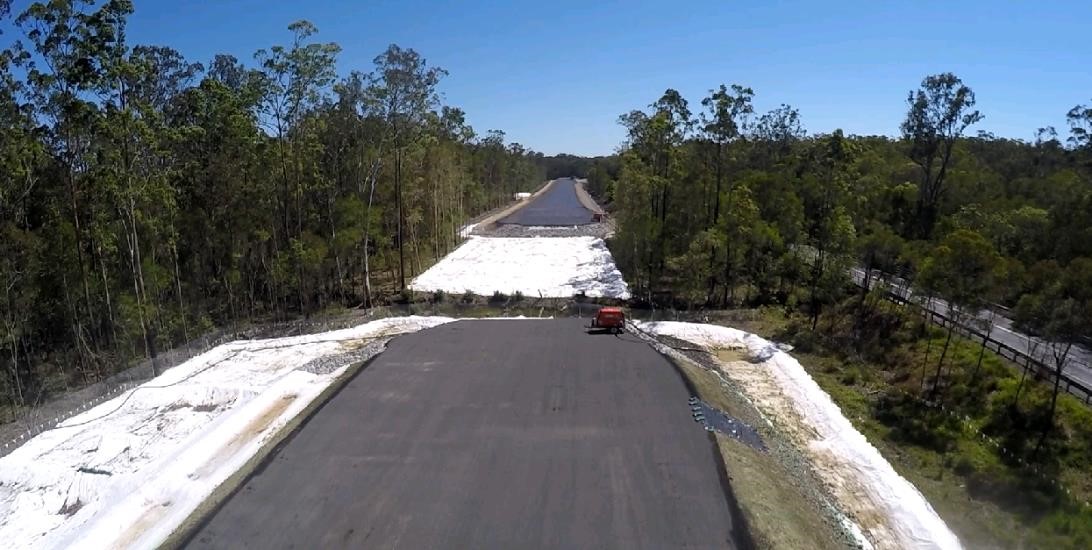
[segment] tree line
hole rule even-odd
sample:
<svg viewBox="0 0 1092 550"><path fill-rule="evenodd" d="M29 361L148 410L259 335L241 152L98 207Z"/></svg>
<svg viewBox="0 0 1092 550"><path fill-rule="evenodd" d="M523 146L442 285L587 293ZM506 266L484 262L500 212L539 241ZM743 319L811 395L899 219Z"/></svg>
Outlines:
<svg viewBox="0 0 1092 550"><path fill-rule="evenodd" d="M897 137L846 135L842 130L808 136L799 110L785 104L762 115L753 111L754 90L740 85L719 85L694 105L671 88L644 110L633 110L618 117L627 135L616 157L598 160L588 171L589 187L613 207L618 226L611 247L639 302L695 307L778 304L808 315L814 332L824 311L858 292L856 332L864 332L877 308L868 288L851 291L850 270L869 275L897 276L920 296L946 299L956 320L977 326L979 312L992 305L1009 306L1017 326L1050 342L1048 358L1060 375L1072 346L1092 331L1092 133L1092 107L1079 105L1068 111L1069 137L1061 138L1053 127L1040 128L1031 142L970 131L985 115L975 109L975 92L953 73L927 76L906 98L906 114ZM952 332L949 327L944 348L932 357L921 381L923 396L936 401L944 390L943 369ZM1053 417L1059 388L1055 382L1049 415Z"/></svg>
<svg viewBox="0 0 1092 550"><path fill-rule="evenodd" d="M474 132L460 108L443 104L437 87L447 73L411 49L390 45L371 65L340 76L335 69L340 47L317 39L317 28L304 20L289 25L286 43L257 50L249 64L225 54L201 64L166 46L128 43L125 22L134 9L130 0L55 0L32 3L23 13L11 13L10 1L0 0L0 19L14 24L0 44L0 359L0 404L24 405L51 391L98 378L135 357L153 357L161 350L237 320L307 314L334 305L364 308L396 296L410 278L460 242L459 229L473 216L507 202L513 192L533 188L545 177L542 155L505 140L503 131Z"/></svg>

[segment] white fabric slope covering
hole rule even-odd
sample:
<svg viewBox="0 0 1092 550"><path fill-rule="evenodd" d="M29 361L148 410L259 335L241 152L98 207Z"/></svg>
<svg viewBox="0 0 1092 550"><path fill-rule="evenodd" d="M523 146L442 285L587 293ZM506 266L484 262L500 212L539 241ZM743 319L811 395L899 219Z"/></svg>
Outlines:
<svg viewBox="0 0 1092 550"><path fill-rule="evenodd" d="M746 349L756 363L721 364L725 374L739 382L747 395L766 416L785 428L809 459L844 511L850 514L875 548L930 548L953 549L961 548L959 540L918 490L898 473L850 422L836 405L794 358L763 338L735 329L715 325L675 322L644 322L637 325L650 333L672 336L711 349Z"/></svg>
<svg viewBox="0 0 1092 550"><path fill-rule="evenodd" d="M604 241L594 237L531 238L493 238L472 236L465 243L415 279L409 288L423 292L443 291L449 293L460 294L468 290L477 295L489 296L498 291L510 295L518 291L529 297L570 297L582 291L588 296L626 299L630 297L629 290Z"/></svg>
<svg viewBox="0 0 1092 550"><path fill-rule="evenodd" d="M219 346L174 368L35 437L0 460L0 540L5 548L156 548L212 491L250 459L272 435L308 406L348 367L349 359L339 357L368 338L407 333L453 321L446 317L404 317L378 320L347 329L312 335L262 340L238 341ZM314 372L299 369L312 360L331 357L328 367Z"/></svg>

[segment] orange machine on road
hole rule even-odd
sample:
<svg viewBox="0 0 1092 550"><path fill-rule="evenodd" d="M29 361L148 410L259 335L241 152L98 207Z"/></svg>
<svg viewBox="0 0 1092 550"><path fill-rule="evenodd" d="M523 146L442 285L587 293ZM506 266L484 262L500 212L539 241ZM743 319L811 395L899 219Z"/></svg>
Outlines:
<svg viewBox="0 0 1092 550"><path fill-rule="evenodd" d="M625 323L625 315L621 308L617 307L601 307L592 320L592 328L613 330L611 331L620 332L624 329Z"/></svg>

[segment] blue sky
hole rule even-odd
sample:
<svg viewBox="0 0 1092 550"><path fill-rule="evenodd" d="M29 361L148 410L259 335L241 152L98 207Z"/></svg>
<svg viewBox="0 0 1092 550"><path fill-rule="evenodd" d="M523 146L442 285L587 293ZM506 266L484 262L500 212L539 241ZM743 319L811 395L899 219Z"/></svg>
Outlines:
<svg viewBox="0 0 1092 550"><path fill-rule="evenodd" d="M798 107L811 134L841 128L850 133L895 135L905 110L905 96L925 75L952 70L976 91L985 120L975 127L1008 137L1031 139L1037 126L1052 125L1068 136L1064 115L1075 104L1092 102L1092 39L1092 2L978 0L942 1L844 1L700 0L665 2L607 2L551 1L486 3L397 1L137 0L129 28L130 42L170 45L194 60L206 61L217 53L230 53L250 63L254 50L289 40L288 23L307 18L319 28L319 39L341 44L340 71L370 70L371 60L390 43L412 48L451 73L440 85L447 103L464 108L478 133L494 128L505 130L509 139L546 153L606 154L613 151L624 135L616 120L620 113L649 105L668 87L679 89L696 111L708 90L721 83L752 86L759 113L785 103Z"/></svg>

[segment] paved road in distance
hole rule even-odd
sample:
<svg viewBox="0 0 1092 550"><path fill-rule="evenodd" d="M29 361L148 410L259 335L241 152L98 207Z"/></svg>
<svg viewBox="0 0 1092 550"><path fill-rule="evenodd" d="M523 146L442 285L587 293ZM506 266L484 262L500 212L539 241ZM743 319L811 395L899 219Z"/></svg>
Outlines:
<svg viewBox="0 0 1092 550"><path fill-rule="evenodd" d="M1025 354L1031 349L1035 351L1035 356L1041 359L1049 366L1053 367L1053 358L1048 344L1037 337L1027 335L1018 331L1014 328L1011 320L1001 313L991 317L987 311L979 311L976 316L982 324L992 322L993 328L990 332L990 338L1003 343ZM1092 389L1092 350L1079 344L1071 347L1064 371L1067 376ZM907 300L913 298L913 291L907 287L904 280L892 276L888 289ZM940 298L933 298L927 305L931 311L951 317L953 313L948 303ZM851 276L857 285L863 285L864 270L854 267L851 271ZM870 280L875 281L880 279L874 271ZM974 327L981 332L985 330L980 327Z"/></svg>
<svg viewBox="0 0 1092 550"><path fill-rule="evenodd" d="M564 226L585 225L593 222L593 213L584 206L577 197L575 189L576 182L570 178L560 178L544 193L534 198L531 202L505 218L498 220L498 224L514 224L526 226Z"/></svg>
<svg viewBox="0 0 1092 550"><path fill-rule="evenodd" d="M582 328L587 319L462 321L400 337L308 420L186 544L191 548L651 548L736 548L739 526L719 459L706 432L691 419L686 385L668 361L633 335L588 335Z"/></svg>

